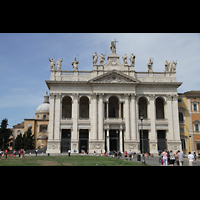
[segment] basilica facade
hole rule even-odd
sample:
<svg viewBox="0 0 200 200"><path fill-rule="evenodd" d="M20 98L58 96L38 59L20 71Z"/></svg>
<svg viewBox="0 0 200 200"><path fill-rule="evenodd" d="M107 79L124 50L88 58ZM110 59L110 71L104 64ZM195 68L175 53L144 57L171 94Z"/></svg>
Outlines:
<svg viewBox="0 0 200 200"><path fill-rule="evenodd" d="M141 153L142 149L146 152L157 155L157 151L165 149L176 151L181 150L181 145L179 127L178 104L178 99L177 88L183 83L177 82L176 75L176 67L177 63L173 61L169 63L166 61L163 66L163 72L154 72L151 57L147 63L147 72L141 72L135 71L135 55L132 54L128 60L127 55L123 56L123 65L119 61L119 57L116 53L116 42L111 42L110 48L111 52L105 64L105 55L101 54L99 57L99 65L96 51L93 57L93 71L78 71L79 62L75 58L72 64L74 71L62 71L61 66L62 60L59 59L56 66L54 59L49 59L50 63L51 73L50 79L46 83L50 91L49 123L48 130L47 153L64 153L69 149L73 152L89 151L89 153L97 152L98 153L106 151L118 150L123 152L131 150L137 153ZM127 63L130 59L130 64Z"/></svg>

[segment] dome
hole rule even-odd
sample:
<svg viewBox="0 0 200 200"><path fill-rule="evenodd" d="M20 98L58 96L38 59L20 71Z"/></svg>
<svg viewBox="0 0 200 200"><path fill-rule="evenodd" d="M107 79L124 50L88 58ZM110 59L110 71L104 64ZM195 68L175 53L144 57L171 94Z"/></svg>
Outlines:
<svg viewBox="0 0 200 200"><path fill-rule="evenodd" d="M36 110L36 114L39 113L43 113L43 112L47 113L48 112L49 114L49 105L50 107L49 101L49 97L47 93L46 94L44 97L44 101Z"/></svg>
<svg viewBox="0 0 200 200"><path fill-rule="evenodd" d="M42 104L36 109L36 113L47 112L49 112L49 108L50 104L48 103L44 103Z"/></svg>

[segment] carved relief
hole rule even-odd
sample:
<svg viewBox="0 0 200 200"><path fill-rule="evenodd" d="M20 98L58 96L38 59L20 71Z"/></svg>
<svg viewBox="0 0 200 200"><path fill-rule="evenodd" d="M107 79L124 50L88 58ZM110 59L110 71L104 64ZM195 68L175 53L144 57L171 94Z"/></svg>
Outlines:
<svg viewBox="0 0 200 200"><path fill-rule="evenodd" d="M78 100L78 96L80 95L77 94L73 94L73 98L74 100Z"/></svg>
<svg viewBox="0 0 200 200"><path fill-rule="evenodd" d="M154 101L155 99L155 95L154 94L150 94L149 97L150 100Z"/></svg>
<svg viewBox="0 0 200 200"><path fill-rule="evenodd" d="M49 143L48 145L48 149L58 149L59 147L59 143Z"/></svg>

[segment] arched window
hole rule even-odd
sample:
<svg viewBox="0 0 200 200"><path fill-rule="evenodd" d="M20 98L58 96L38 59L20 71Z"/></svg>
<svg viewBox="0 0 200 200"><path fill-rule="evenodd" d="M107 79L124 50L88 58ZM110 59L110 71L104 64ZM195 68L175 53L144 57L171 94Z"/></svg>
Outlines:
<svg viewBox="0 0 200 200"><path fill-rule="evenodd" d="M87 118L85 119L89 118L89 101L88 97L84 96L83 95L80 99L79 104L80 108L79 111L80 113L79 114L80 118Z"/></svg>
<svg viewBox="0 0 200 200"><path fill-rule="evenodd" d="M139 117L142 113L144 119L147 119L147 99L144 97L140 97L138 103L138 107L139 111L138 109L139 115L138 115Z"/></svg>
<svg viewBox="0 0 200 200"><path fill-rule="evenodd" d="M113 96L109 98L109 118L119 118L119 99L117 97Z"/></svg>
<svg viewBox="0 0 200 200"><path fill-rule="evenodd" d="M156 119L164 119L164 100L162 98L158 97L156 100Z"/></svg>
<svg viewBox="0 0 200 200"><path fill-rule="evenodd" d="M184 121L183 113L181 112L179 112L179 123L183 123Z"/></svg>
<svg viewBox="0 0 200 200"><path fill-rule="evenodd" d="M71 118L72 116L72 100L70 96L65 96L62 101L62 118Z"/></svg>

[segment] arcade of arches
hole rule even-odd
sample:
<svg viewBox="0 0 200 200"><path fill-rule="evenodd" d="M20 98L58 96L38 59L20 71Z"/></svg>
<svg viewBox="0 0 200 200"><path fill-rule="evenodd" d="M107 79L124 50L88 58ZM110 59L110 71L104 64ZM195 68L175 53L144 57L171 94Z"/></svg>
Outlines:
<svg viewBox="0 0 200 200"><path fill-rule="evenodd" d="M110 96L107 102L105 100L104 107L104 118L107 119L119 119L119 118L123 119L124 115L124 101L120 101L117 96ZM110 150L124 150L124 130L114 129L109 129L109 139L105 141L105 150L107 150L108 145ZM90 99L86 96L81 96L78 101L79 105L79 119L83 119L88 120L90 119ZM79 133L79 153L83 150L86 151L89 149L89 145L90 129L81 129ZM140 97L138 100L138 120L141 113L143 114L144 120L148 120L150 118L148 110L149 103L147 97ZM64 96L62 102L62 118L66 118L71 119L72 117L72 98L69 96ZM71 149L71 129L63 129L62 131L61 152L67 152L67 149ZM164 114L165 106L164 98L158 97L155 100L155 115L156 119L165 119L165 112ZM162 149L167 148L166 143L167 145L166 138L166 130L157 130L157 142L158 150ZM149 130L144 130L144 148L145 152L150 152L149 145L149 134L150 134ZM142 150L141 133L140 129L139 139L140 137L140 150ZM105 130L104 138L107 138L107 131ZM120 140L120 136L122 137Z"/></svg>

